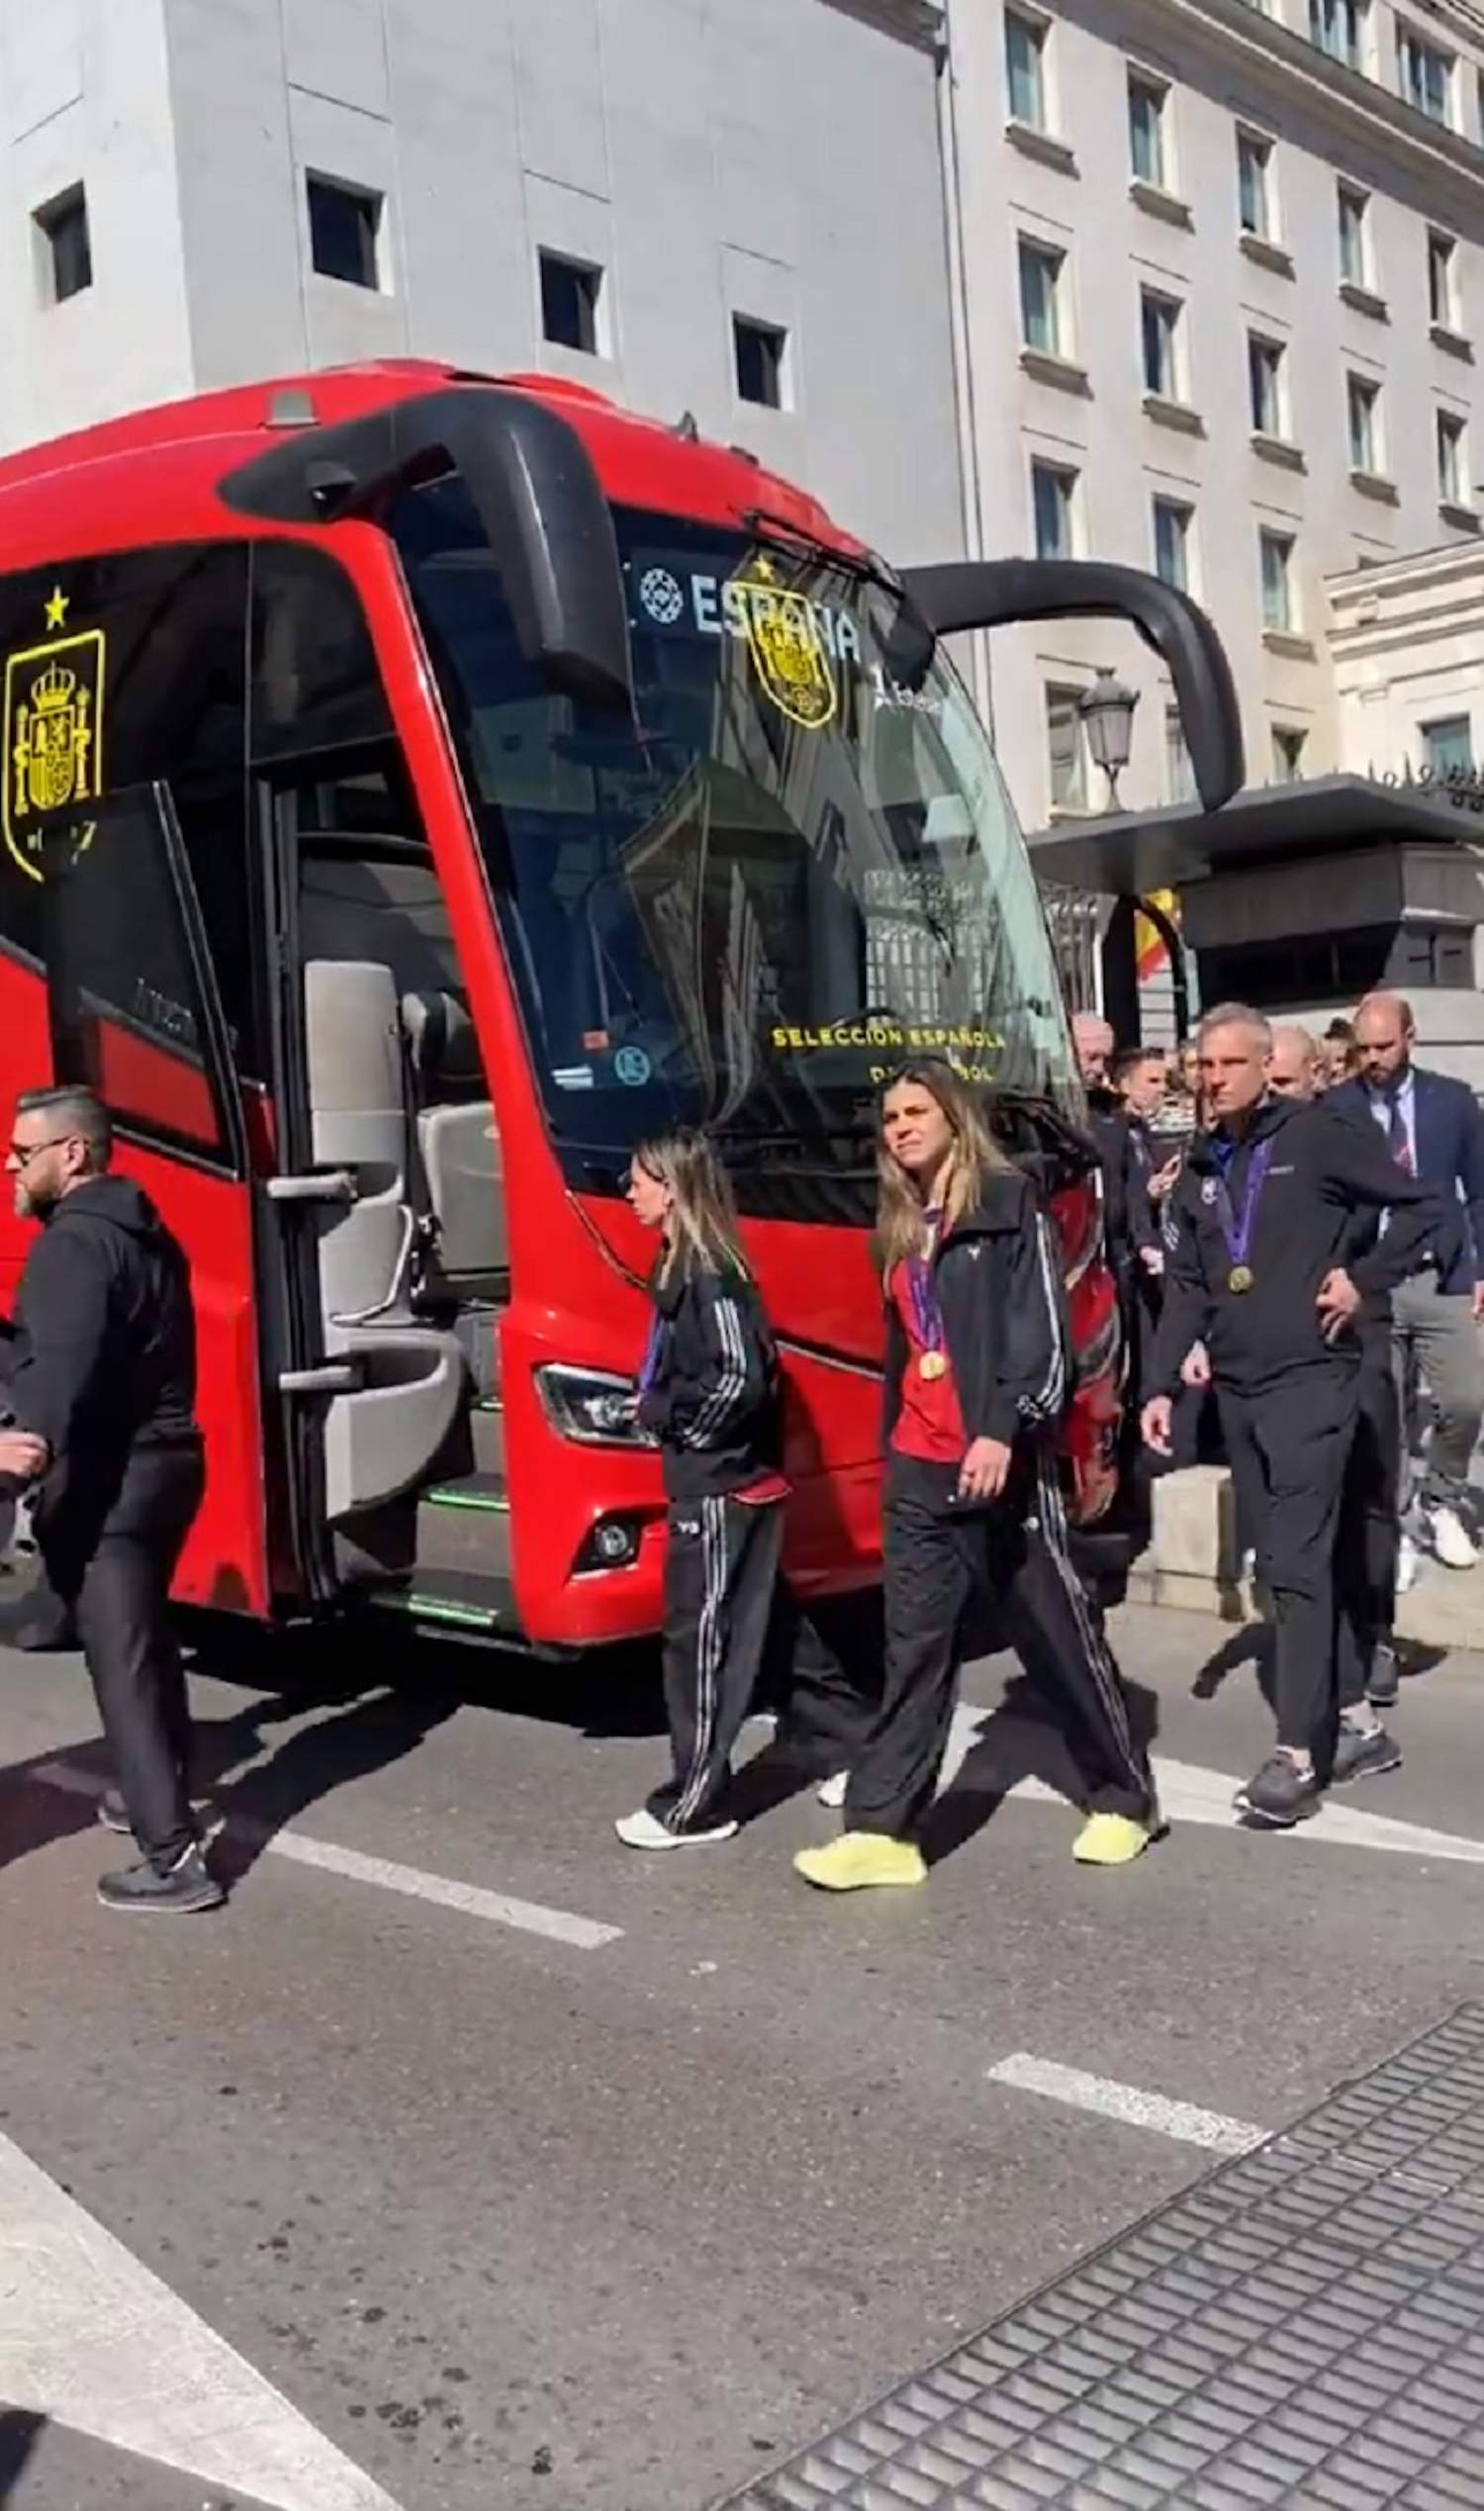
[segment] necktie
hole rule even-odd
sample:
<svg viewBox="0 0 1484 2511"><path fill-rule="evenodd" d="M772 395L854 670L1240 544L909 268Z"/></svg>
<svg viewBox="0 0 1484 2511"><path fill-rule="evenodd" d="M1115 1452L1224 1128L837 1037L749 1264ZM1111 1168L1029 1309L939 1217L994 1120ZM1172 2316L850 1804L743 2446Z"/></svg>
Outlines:
<svg viewBox="0 0 1484 2511"><path fill-rule="evenodd" d="M1413 1174L1416 1169L1399 1088L1394 1088L1387 1093L1389 1145L1394 1159L1407 1174Z"/></svg>

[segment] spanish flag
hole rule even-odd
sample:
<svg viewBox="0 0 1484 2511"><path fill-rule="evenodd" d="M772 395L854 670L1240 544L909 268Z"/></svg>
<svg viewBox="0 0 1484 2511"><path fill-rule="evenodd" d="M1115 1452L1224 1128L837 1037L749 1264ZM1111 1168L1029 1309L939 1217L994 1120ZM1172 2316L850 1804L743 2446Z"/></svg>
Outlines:
<svg viewBox="0 0 1484 2511"><path fill-rule="evenodd" d="M1155 924L1142 910L1135 916L1135 947L1138 977L1141 983L1150 982L1168 966L1168 952L1164 941ZM1178 894L1173 889L1160 889L1150 893L1150 902L1178 928L1179 922Z"/></svg>

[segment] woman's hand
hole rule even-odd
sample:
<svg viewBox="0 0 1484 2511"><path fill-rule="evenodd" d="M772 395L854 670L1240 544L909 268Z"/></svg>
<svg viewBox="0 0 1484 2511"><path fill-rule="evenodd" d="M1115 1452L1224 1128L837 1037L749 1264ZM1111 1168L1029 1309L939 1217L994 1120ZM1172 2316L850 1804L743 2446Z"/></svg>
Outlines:
<svg viewBox="0 0 1484 2511"><path fill-rule="evenodd" d="M978 1438L972 1442L962 1461L959 1479L960 1499L982 1501L995 1499L1003 1493L1013 1453L1010 1445L993 1438Z"/></svg>
<svg viewBox="0 0 1484 2511"><path fill-rule="evenodd" d="M0 1475L11 1476L22 1482L30 1482L45 1472L49 1462L49 1449L46 1441L24 1430L16 1429L0 1432Z"/></svg>

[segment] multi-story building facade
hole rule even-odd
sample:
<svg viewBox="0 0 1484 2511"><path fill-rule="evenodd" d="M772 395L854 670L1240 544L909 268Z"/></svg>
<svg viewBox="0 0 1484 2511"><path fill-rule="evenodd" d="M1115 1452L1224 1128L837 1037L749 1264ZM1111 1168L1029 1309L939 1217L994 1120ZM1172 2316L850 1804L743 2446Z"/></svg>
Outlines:
<svg viewBox="0 0 1484 2511"><path fill-rule="evenodd" d="M939 111L939 9L926 0L0 0L0 300L7 345L0 449L122 411L230 382L367 358L425 356L484 371L553 371L747 449L814 487L846 522L903 558L949 556L962 546Z"/></svg>
<svg viewBox="0 0 1484 2511"><path fill-rule="evenodd" d="M1484 455L1484 127L1481 123L1484 11L1449 0L953 0L947 124L956 173L961 417L972 535L983 547L1124 559L1188 587L1220 626L1240 687L1252 783L1321 774L1339 764L1339 723L1326 645L1326 577L1478 535ZM1087 623L1004 634L993 652L993 700L1001 750L1022 813L1034 823L1106 804L1076 708L1098 663L1110 663L1141 689L1125 802L1180 800L1189 776L1168 688L1126 632Z"/></svg>

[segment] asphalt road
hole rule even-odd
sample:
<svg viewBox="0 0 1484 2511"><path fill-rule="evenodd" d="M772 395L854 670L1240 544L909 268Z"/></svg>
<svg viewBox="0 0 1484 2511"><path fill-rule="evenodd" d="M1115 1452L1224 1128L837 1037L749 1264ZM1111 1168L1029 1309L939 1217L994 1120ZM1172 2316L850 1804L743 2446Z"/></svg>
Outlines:
<svg viewBox="0 0 1484 2511"><path fill-rule="evenodd" d="M1289 1838L1237 1830L1225 1803L1271 1733L1245 1639L1189 1616L1130 1611L1114 1618L1120 1653L1144 1692L1173 1829L1134 1870L1106 1876L1073 1869L1056 1739L986 1661L966 1682L968 1759L936 1815L938 1863L922 1892L826 1900L795 1881L788 1856L835 1820L761 1765L758 1815L726 1849L639 1858L610 1835L660 1766L652 1694L636 1673L488 1667L464 1648L325 1642L292 1660L297 1694L268 1689L274 1660L206 1648L195 1689L207 1767L223 1772L229 1909L175 1924L111 1916L91 1894L110 1847L91 1819L101 1766L86 1680L74 1659L0 1656L0 1909L9 1978L0 2100L0 2500L20 2511L698 2511L942 2350L1210 2167L1211 2152L1130 2092L1217 2114L1212 2134L1280 2125L1484 1986L1483 1659L1456 1656L1407 1680L1395 1722L1408 1762ZM1081 2071L1097 2109L989 2076L1008 2060Z"/></svg>

